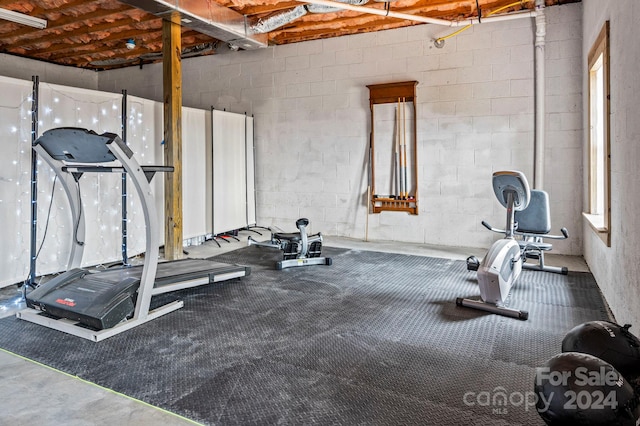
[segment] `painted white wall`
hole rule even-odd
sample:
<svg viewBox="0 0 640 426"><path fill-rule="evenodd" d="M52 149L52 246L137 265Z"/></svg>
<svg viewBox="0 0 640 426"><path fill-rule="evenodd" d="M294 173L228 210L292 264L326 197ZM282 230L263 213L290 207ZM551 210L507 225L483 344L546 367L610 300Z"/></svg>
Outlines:
<svg viewBox="0 0 640 426"><path fill-rule="evenodd" d="M398 29L183 60L183 101L186 106L222 109L256 115L257 224L293 230L296 218L309 217L314 232L358 238L365 236L369 119L368 84L418 80L419 216L390 212L369 216L369 239L392 240L455 246L488 247L498 235L489 233L479 223L484 219L502 227L506 213L495 199L491 186L491 172L502 169L520 169L532 180L533 167L534 79L534 21L527 19L478 25L447 41L443 49L434 48L433 38L448 34L451 29L432 25L420 25ZM572 235L570 240L553 244L556 252L582 254L582 191L582 169L581 4L547 7L546 83L547 137L545 182L551 199L554 230L566 225ZM162 68L158 64L99 73L99 89L118 92L126 88L131 95L162 99Z"/></svg>
<svg viewBox="0 0 640 426"><path fill-rule="evenodd" d="M610 69L611 107L610 116L611 148L611 248L606 246L583 220L584 236L584 255L619 324L630 323L636 326L632 330L637 336L640 326L640 287L639 283L640 269L637 259L640 252L640 199L636 196L640 185L639 152L640 126L639 112L640 104L640 88L637 71L640 67L640 48L636 30L640 22L640 4L634 0L583 0L583 20L584 36L582 48L583 58L581 69L584 90L583 109L587 111L587 55L605 21L610 20ZM584 157L586 161L588 143L586 126L588 121L585 114ZM587 177L585 169L584 183L585 205L586 209Z"/></svg>

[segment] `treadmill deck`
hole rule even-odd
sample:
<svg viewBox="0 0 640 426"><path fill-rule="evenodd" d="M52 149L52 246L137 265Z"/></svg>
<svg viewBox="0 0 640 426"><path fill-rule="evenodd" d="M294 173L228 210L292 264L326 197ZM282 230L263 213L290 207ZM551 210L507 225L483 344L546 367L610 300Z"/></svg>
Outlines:
<svg viewBox="0 0 640 426"><path fill-rule="evenodd" d="M97 272L77 268L66 272L43 284L27 295L26 300L28 307L48 314L58 318L64 318L78 322L97 330L102 330L114 327L133 314L138 298L144 265L115 268ZM200 259L184 259L159 263L152 289L147 290L149 301L151 296L169 292L250 275L250 267L227 264Z"/></svg>
<svg viewBox="0 0 640 426"><path fill-rule="evenodd" d="M223 263L202 259L184 259L175 261L158 262L153 294L158 294L199 285L193 281L199 281L203 284L218 282L250 275L250 267ZM135 278L140 280L142 273L143 265L110 269L97 273L100 280L115 283L121 282L127 278Z"/></svg>

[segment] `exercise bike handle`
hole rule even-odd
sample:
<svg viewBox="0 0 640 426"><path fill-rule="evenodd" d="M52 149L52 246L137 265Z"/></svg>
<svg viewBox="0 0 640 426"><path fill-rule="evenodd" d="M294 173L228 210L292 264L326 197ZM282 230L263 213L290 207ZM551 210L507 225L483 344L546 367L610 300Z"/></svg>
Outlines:
<svg viewBox="0 0 640 426"><path fill-rule="evenodd" d="M541 237L547 239L565 239L569 238L569 234L567 229L563 227L561 230L562 235L539 234L535 233L520 232L516 231L515 234L520 235L522 235L526 237Z"/></svg>
<svg viewBox="0 0 640 426"><path fill-rule="evenodd" d="M499 233L504 233L507 231L500 229L494 228L488 223L485 221L483 221L481 222L484 227L491 231Z"/></svg>
<svg viewBox="0 0 640 426"><path fill-rule="evenodd" d="M567 239L569 236L568 232L566 228L562 228L561 231L563 235L562 236L554 235L531 233L516 230L518 229L518 225L517 221L514 225L514 234L516 235L538 237L554 239ZM503 234L507 232L503 229L495 228L493 227L485 221L481 221L482 225L490 231Z"/></svg>

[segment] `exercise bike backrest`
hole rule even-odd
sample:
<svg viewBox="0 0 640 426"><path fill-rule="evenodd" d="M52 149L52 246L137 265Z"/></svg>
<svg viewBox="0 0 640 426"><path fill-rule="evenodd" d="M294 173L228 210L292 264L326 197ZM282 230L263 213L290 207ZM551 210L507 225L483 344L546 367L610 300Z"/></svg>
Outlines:
<svg viewBox="0 0 640 426"><path fill-rule="evenodd" d="M517 171L498 171L493 174L492 181L494 192L498 200L507 210L507 220L505 230L507 238L513 238L515 228L514 219L515 211L520 211L526 209L531 198L529 185L524 173Z"/></svg>

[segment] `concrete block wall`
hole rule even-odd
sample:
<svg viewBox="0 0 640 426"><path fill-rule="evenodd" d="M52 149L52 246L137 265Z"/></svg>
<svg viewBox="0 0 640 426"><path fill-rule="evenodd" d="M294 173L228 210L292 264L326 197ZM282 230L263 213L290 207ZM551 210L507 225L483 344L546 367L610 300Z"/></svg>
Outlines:
<svg viewBox="0 0 640 426"><path fill-rule="evenodd" d="M292 230L297 217L309 217L313 232L363 239L367 220L366 198L368 179L369 110L367 85L417 79L419 214L415 216L390 211L368 216L368 235L371 240L391 240L454 246L487 247L498 237L479 225L483 218L500 227L505 223L505 210L496 202L491 185L491 172L503 169L520 169L533 180L534 98L534 22L526 19L476 25L436 48L431 40L452 32L450 28L426 25L272 47L256 51L233 52L183 60L183 101L186 106L244 112L255 115L257 179L257 214L259 224ZM553 228L568 227L572 235L571 240L554 244L557 252L582 254L582 231L580 213L582 208L581 91L579 64L581 60L581 4L547 7L546 83L547 137L545 176L552 203ZM99 89L118 92L126 88L131 95L162 99L161 65L151 65L99 73Z"/></svg>
<svg viewBox="0 0 640 426"><path fill-rule="evenodd" d="M34 76L38 76L41 83L48 83L88 89L97 90L98 82L98 73L93 71L80 69L52 64L42 61L36 61L12 55L4 54L0 54L0 75L29 81Z"/></svg>

